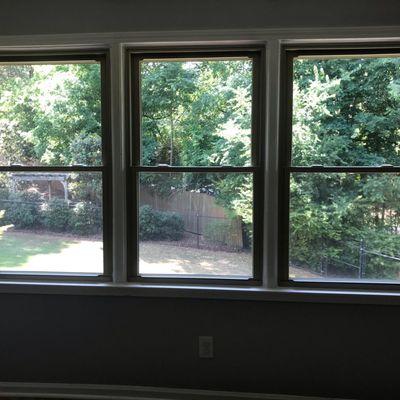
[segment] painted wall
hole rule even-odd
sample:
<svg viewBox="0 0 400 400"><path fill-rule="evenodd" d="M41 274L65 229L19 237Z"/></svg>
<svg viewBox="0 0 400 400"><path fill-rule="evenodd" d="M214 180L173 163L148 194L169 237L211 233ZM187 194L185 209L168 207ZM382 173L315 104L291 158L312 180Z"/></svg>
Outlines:
<svg viewBox="0 0 400 400"><path fill-rule="evenodd" d="M400 359L399 338L399 307L201 300L38 295L4 295L0 296L0 381L75 382L162 386L305 394L382 399L399 397L398 363ZM394 25L400 22L399 0L334 0L249 0L245 1L211 0L193 1L185 0L153 1L113 0L0 0L0 35L79 32L235 28L379 25ZM201 360L197 358L197 335L215 335L215 360Z"/></svg>
<svg viewBox="0 0 400 400"><path fill-rule="evenodd" d="M68 382L141 385L303 394L379 399L398 398L400 383L398 378L399 346L399 328L398 307L374 306L202 300L40 295L0 295L0 381ZM215 359L197 359L197 339L198 335L213 335L215 339Z"/></svg>
<svg viewBox="0 0 400 400"><path fill-rule="evenodd" d="M150 30L205 29L289 27L375 25L397 25L400 19L399 0L245 0L74 0L0 0L0 34L26 34L49 33L129 31Z"/></svg>

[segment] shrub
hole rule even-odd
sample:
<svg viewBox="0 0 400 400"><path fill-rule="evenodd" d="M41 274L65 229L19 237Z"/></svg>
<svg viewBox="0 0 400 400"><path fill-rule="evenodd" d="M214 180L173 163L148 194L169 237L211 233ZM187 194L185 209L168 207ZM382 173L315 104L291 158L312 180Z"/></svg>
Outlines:
<svg viewBox="0 0 400 400"><path fill-rule="evenodd" d="M152 240L158 238L159 222L158 213L149 206L146 205L139 208L139 238L143 240Z"/></svg>
<svg viewBox="0 0 400 400"><path fill-rule="evenodd" d="M161 237L167 240L174 240L174 241L182 239L184 231L184 223L183 218L179 215L175 213L171 212L163 212L159 211L160 225L160 231Z"/></svg>
<svg viewBox="0 0 400 400"><path fill-rule="evenodd" d="M95 234L100 232L102 227L102 221L101 208L91 202L78 202L72 211L69 225L72 231L77 234L84 235L88 235Z"/></svg>
<svg viewBox="0 0 400 400"><path fill-rule="evenodd" d="M18 193L11 193L9 197L9 201L5 208L5 218L7 222L18 228L27 228L38 227L41 223L40 206L42 201L42 197L39 192L26 190Z"/></svg>
<svg viewBox="0 0 400 400"><path fill-rule="evenodd" d="M43 222L44 227L50 230L55 231L65 231L68 226L71 215L68 203L62 199L55 198L47 202L42 212Z"/></svg>
<svg viewBox="0 0 400 400"><path fill-rule="evenodd" d="M8 202L10 194L8 189L0 187L0 210L4 211L3 212L2 218L3 218L5 217L4 212L5 214L5 210L9 202ZM3 222L6 220L4 219L2 222Z"/></svg>
<svg viewBox="0 0 400 400"><path fill-rule="evenodd" d="M184 221L178 214L171 212L166 212L155 210L150 206L146 205L139 208L139 238L142 240L179 240L183 237L184 227Z"/></svg>

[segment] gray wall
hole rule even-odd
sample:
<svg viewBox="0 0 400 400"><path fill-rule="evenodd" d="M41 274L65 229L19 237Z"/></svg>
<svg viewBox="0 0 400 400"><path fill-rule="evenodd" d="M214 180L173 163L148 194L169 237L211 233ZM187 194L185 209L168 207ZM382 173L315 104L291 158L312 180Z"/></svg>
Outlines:
<svg viewBox="0 0 400 400"><path fill-rule="evenodd" d="M375 25L395 25L399 23L400 9L398 0L227 0L66 0L0 0L0 34L17 34L124 31L153 30L247 28L284 27Z"/></svg>
<svg viewBox="0 0 400 400"><path fill-rule="evenodd" d="M43 381L164 386L249 391L358 397L378 399L398 398L399 327L398 307L374 306L202 300L40 295L0 295L0 380ZM215 335L215 358L211 360L197 358L197 335Z"/></svg>
<svg viewBox="0 0 400 400"><path fill-rule="evenodd" d="M289 303L136 298L39 295L4 295L0 296L0 381L78 382L183 387L374 398L397 398L399 394L398 364L400 360L399 307ZM399 24L400 8L398 0L337 0L333 1L311 0L255 0L239 1L217 0L152 0L141 1L125 0L0 0L0 34L20 34L181 29L380 25ZM216 358L212 360L198 360L196 339L198 335L214 335Z"/></svg>

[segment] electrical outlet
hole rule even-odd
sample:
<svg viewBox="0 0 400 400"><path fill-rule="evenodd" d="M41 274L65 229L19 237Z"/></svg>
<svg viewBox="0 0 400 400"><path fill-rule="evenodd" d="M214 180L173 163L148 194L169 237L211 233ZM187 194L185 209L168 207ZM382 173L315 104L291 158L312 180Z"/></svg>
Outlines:
<svg viewBox="0 0 400 400"><path fill-rule="evenodd" d="M213 336L199 336L199 358L213 358L214 356L214 351Z"/></svg>

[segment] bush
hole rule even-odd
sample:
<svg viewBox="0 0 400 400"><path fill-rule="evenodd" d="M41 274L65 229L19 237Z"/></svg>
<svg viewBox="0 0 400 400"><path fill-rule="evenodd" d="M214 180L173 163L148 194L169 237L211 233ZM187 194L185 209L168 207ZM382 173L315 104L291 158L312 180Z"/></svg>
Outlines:
<svg viewBox="0 0 400 400"><path fill-rule="evenodd" d="M161 237L167 240L172 240L176 241L182 239L184 231L184 223L183 218L179 215L175 213L171 212L163 212L159 211L160 225L160 230L159 230Z"/></svg>
<svg viewBox="0 0 400 400"><path fill-rule="evenodd" d="M102 227L102 216L100 207L90 202L78 202L72 211L69 225L72 231L77 234L84 235L88 235L95 234L100 232Z"/></svg>
<svg viewBox="0 0 400 400"><path fill-rule="evenodd" d="M27 228L38 227L41 223L40 207L42 200L42 196L37 192L29 190L18 193L14 193L10 194L8 203L5 208L5 218L7 222L18 228Z"/></svg>
<svg viewBox="0 0 400 400"><path fill-rule="evenodd" d="M151 206L146 205L139 208L139 238L142 240L179 240L183 237L184 227L184 221L178 214L171 212L166 212L155 210Z"/></svg>
<svg viewBox="0 0 400 400"><path fill-rule="evenodd" d="M159 230L159 222L158 213L149 206L146 205L139 208L139 238L143 240L152 240L158 238Z"/></svg>
<svg viewBox="0 0 400 400"><path fill-rule="evenodd" d="M52 231L65 231L68 226L71 215L68 203L62 199L55 198L46 203L44 210L42 212L43 219L43 223L44 227Z"/></svg>

